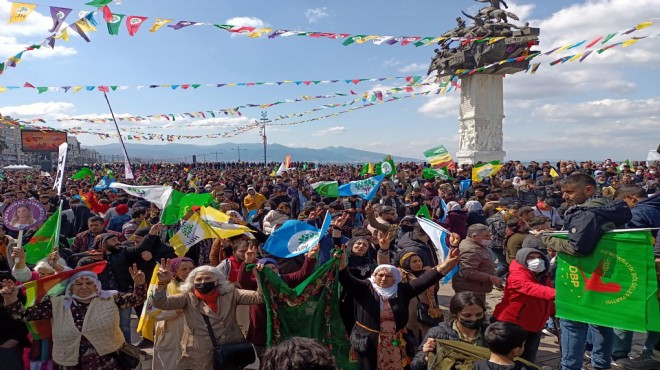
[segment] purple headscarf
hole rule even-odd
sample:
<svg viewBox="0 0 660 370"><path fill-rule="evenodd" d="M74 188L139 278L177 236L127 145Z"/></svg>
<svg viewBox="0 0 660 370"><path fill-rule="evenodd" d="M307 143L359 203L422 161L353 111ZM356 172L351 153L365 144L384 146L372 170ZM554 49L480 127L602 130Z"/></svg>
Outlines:
<svg viewBox="0 0 660 370"><path fill-rule="evenodd" d="M262 258L257 261L258 264L266 265L267 264L271 264L275 266L275 267L279 269L279 265L278 264L274 259L270 258Z"/></svg>
<svg viewBox="0 0 660 370"><path fill-rule="evenodd" d="M194 264L193 260L187 257L178 257L180 258L175 258L170 260L170 266L172 273L176 273L179 266L182 262L190 262Z"/></svg>

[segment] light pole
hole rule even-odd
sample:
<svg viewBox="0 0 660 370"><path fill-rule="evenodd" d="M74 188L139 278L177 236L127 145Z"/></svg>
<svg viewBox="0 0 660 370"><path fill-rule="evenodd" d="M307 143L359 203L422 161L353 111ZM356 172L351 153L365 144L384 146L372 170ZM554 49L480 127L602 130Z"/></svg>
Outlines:
<svg viewBox="0 0 660 370"><path fill-rule="evenodd" d="M229 150L236 151L238 155L238 162L242 161L241 160L240 157L240 151L245 151L248 149L241 149L238 145L236 149L231 149Z"/></svg>
<svg viewBox="0 0 660 370"><path fill-rule="evenodd" d="M267 111L263 111L261 112L262 130L262 135L264 151L264 166L267 166L267 147L266 126L266 122L268 122L267 113Z"/></svg>

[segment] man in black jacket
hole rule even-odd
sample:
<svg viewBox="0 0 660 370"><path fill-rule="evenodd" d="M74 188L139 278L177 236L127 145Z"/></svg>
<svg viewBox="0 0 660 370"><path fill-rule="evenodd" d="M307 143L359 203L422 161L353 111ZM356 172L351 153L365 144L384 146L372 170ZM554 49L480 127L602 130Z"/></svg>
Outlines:
<svg viewBox="0 0 660 370"><path fill-rule="evenodd" d="M107 233L97 236L95 243L96 247L93 252L89 257L82 258L78 263L79 267L103 260L107 261L107 265L103 272L98 275L103 290L115 290L124 293L130 292L133 288L133 282L129 272L129 267L136 263L144 263L144 252L148 252L152 257L154 252L153 248L155 244L154 239L159 239L158 235L162 229L163 224L156 224L150 228L149 234L142 242L139 246L127 247L120 245L116 235ZM127 343L130 343L130 317L132 310L130 307L125 309L119 309L120 319L120 328Z"/></svg>
<svg viewBox="0 0 660 370"><path fill-rule="evenodd" d="M596 198L597 192L597 185L595 180L586 174L574 174L564 180L561 187L563 196L570 208L565 212L564 229L568 231L568 240L547 236L541 238L547 247L557 252L576 256L587 255L593 252L602 235L607 231L617 228L622 228L631 220L632 216L630 209L626 203L620 200L610 201L604 198ZM561 319L561 344L562 348L561 365L562 370L581 370L586 341L587 331L591 330L593 337L593 346L591 363L583 367L590 369L607 369L611 367L613 339L613 329L569 320Z"/></svg>

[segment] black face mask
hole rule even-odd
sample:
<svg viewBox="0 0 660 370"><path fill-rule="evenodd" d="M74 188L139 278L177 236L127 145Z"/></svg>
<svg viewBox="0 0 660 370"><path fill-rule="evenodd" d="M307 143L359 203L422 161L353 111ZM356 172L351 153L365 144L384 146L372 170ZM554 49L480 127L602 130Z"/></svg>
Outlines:
<svg viewBox="0 0 660 370"><path fill-rule="evenodd" d="M212 281L211 282L199 283L195 283L194 286L195 290L203 294L207 294L213 291L216 287L216 282Z"/></svg>
<svg viewBox="0 0 660 370"><path fill-rule="evenodd" d="M485 321L485 317L480 319L474 320L469 320L459 319L459 322L464 326L469 329L477 329L481 328Z"/></svg>

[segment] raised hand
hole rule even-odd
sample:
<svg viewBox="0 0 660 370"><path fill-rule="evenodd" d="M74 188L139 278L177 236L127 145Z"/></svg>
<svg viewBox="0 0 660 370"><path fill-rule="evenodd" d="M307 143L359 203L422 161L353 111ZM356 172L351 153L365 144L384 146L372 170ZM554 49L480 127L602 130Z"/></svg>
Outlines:
<svg viewBox="0 0 660 370"><path fill-rule="evenodd" d="M306 253L306 257L311 259L315 259L320 249L318 242L317 244L310 248L310 250Z"/></svg>
<svg viewBox="0 0 660 370"><path fill-rule="evenodd" d="M438 265L437 268L438 272L442 273L443 275L447 275L458 263L459 254L459 250L454 248L450 250L449 256L445 259L445 261Z"/></svg>
<svg viewBox="0 0 660 370"><path fill-rule="evenodd" d="M152 253L148 251L143 251L142 253L141 251L141 256L144 261L150 261L153 257Z"/></svg>
<svg viewBox="0 0 660 370"><path fill-rule="evenodd" d="M0 293L4 299L4 306L8 305L17 301L18 290L13 280L5 279L0 284L1 288L0 289Z"/></svg>
<svg viewBox="0 0 660 370"><path fill-rule="evenodd" d="M171 264L169 260L163 258L162 260L161 258L160 266L157 272L157 278L159 283L169 283L173 278L173 274L171 270Z"/></svg>
<svg viewBox="0 0 660 370"><path fill-rule="evenodd" d="M245 264L252 264L256 260L257 250L257 246L255 245L249 245L247 250L245 254Z"/></svg>
<svg viewBox="0 0 660 370"><path fill-rule="evenodd" d="M379 231L378 234L378 240L379 246L381 250L388 250L390 247L391 240L390 235L389 233L384 233L386 232Z"/></svg>
<svg viewBox="0 0 660 370"><path fill-rule="evenodd" d="M149 233L151 235L155 236L160 234L164 225L160 223L156 223L158 224L153 225L150 230Z"/></svg>
<svg viewBox="0 0 660 370"><path fill-rule="evenodd" d="M450 244L450 246L455 247L457 247L460 243L461 239L459 234L455 233L451 233L449 240Z"/></svg>
<svg viewBox="0 0 660 370"><path fill-rule="evenodd" d="M48 257L48 263L52 266L54 266L59 262L60 256L58 251L53 251Z"/></svg>
<svg viewBox="0 0 660 370"><path fill-rule="evenodd" d="M340 262L339 270L342 270L346 268L348 263L348 257L346 251L346 246L342 244L341 250L336 250L333 255L334 258L339 258Z"/></svg>
<svg viewBox="0 0 660 370"><path fill-rule="evenodd" d="M25 251L21 248L14 247L11 256L22 261L25 261L26 257L26 255Z"/></svg>
<svg viewBox="0 0 660 370"><path fill-rule="evenodd" d="M145 284L146 280L144 273L140 270L138 269L137 264L134 263L133 266L129 267L129 272L133 280L135 285L140 286Z"/></svg>

